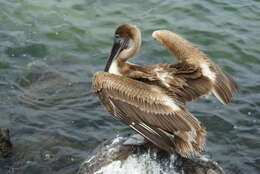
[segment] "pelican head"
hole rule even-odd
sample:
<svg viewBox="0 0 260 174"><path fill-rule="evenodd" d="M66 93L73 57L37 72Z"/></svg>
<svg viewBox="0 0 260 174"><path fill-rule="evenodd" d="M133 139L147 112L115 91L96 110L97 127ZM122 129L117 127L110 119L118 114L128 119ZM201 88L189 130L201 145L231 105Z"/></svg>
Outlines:
<svg viewBox="0 0 260 174"><path fill-rule="evenodd" d="M114 60L119 61L125 62L126 61L130 58L134 56L139 50L141 45L141 33L139 29L134 25L130 24L123 24L119 26L118 27L115 32L114 38L114 42L112 47L110 55L108 58L107 63L105 68L105 72L107 72L109 69L111 65Z"/></svg>

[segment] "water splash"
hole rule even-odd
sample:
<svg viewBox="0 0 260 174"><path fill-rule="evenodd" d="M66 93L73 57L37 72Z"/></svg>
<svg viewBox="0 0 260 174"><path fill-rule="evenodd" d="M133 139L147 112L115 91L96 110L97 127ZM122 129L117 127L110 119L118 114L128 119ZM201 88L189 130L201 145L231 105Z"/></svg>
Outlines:
<svg viewBox="0 0 260 174"><path fill-rule="evenodd" d="M167 173L175 174L179 174L179 173L173 170L167 169L166 171L165 166L165 165L160 163L153 159L153 156L148 153L147 153L140 155L141 156L135 155L130 156L124 161L115 161L101 168L101 169L94 173L95 174L131 174L135 173L142 174L169 174ZM173 156L169 162L173 164L174 163L176 158ZM156 156L156 153L152 154Z"/></svg>

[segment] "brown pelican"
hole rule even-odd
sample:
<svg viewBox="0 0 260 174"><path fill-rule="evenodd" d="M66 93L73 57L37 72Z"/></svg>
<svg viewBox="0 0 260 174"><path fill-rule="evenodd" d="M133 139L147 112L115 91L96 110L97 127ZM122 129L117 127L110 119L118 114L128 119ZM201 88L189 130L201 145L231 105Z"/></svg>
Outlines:
<svg viewBox="0 0 260 174"><path fill-rule="evenodd" d="M160 30L153 32L152 37L157 40L169 50L180 62L176 64L161 64L144 66L128 63L127 60L132 57L139 51L141 44L141 34L139 30L136 26L129 24L123 24L118 27L115 33L114 43L105 68L105 72L97 72L93 78L93 89L99 97L104 107L111 113L114 118L122 121L150 141L159 147L169 152L175 150L184 157L188 157L202 151L204 146L204 141L206 133L205 129L201 124L185 107L186 102L194 100L199 97L213 93L221 102L225 104L229 103L234 92L238 90L236 83L215 64L201 51L192 44L186 40L174 33L166 30Z"/></svg>

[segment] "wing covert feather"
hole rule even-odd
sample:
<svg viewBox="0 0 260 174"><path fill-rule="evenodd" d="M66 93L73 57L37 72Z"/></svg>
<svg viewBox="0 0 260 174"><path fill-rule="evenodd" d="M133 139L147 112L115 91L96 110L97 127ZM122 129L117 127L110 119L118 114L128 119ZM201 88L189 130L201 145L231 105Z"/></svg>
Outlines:
<svg viewBox="0 0 260 174"><path fill-rule="evenodd" d="M144 111L149 112L169 114L174 110L180 110L184 105L184 103L169 97L165 93L161 88L153 85L151 85L138 81L125 77L112 74L104 72L97 72L93 78L92 83L92 88L95 93L101 90L106 93L109 97L114 99L118 99L135 106L139 108Z"/></svg>

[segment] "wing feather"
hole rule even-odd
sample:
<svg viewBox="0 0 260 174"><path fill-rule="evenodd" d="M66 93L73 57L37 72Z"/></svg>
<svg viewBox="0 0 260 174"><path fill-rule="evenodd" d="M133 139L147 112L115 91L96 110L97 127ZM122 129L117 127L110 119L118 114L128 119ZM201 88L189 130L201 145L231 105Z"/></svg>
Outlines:
<svg viewBox="0 0 260 174"><path fill-rule="evenodd" d="M175 33L165 30L160 30L153 32L152 36L160 42L164 46L168 49L170 53L178 59L181 63L189 65L193 67L199 68L201 71L203 76L208 78L211 81L206 81L206 83L201 83L205 86L211 86L210 91L214 93L218 100L224 104L228 104L235 93L239 90L237 85L234 80L221 70L221 68L208 58L201 50L191 43ZM199 94L204 91L198 91L198 95ZM196 94L191 94L191 96L196 96Z"/></svg>
<svg viewBox="0 0 260 174"><path fill-rule="evenodd" d="M203 149L205 134L200 132L206 132L197 119L180 105L176 104L174 100L166 95L162 89L125 77L103 72L98 72L93 79L93 89L98 95L103 104L112 115L132 128L159 147L167 151L171 151L175 147L177 151L184 156L188 156L197 153ZM173 136L176 136L175 141L173 141Z"/></svg>
<svg viewBox="0 0 260 174"><path fill-rule="evenodd" d="M219 72L216 77L214 84L213 92L216 97L222 102L220 103L226 104L230 103L231 99L235 93L239 91L239 88L235 81L229 76L225 73L223 72Z"/></svg>

